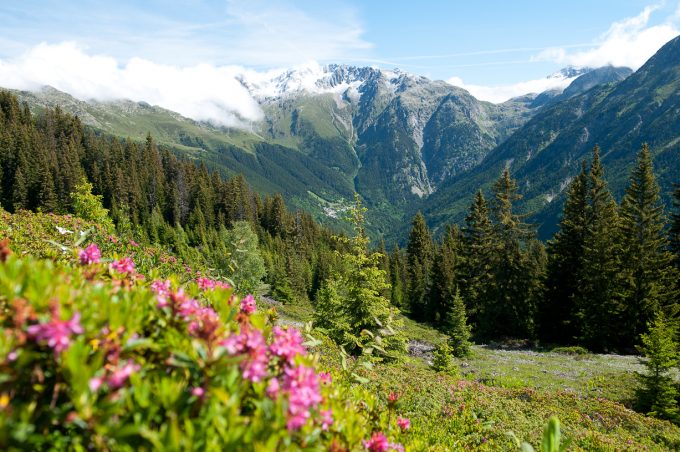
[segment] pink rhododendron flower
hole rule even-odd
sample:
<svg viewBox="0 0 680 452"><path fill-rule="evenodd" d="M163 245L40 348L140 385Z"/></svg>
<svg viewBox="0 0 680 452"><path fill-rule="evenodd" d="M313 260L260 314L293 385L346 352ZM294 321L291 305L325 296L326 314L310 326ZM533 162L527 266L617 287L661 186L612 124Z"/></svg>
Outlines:
<svg viewBox="0 0 680 452"><path fill-rule="evenodd" d="M296 430L302 427L310 416L310 409L320 404L323 400L319 389L319 379L313 368L300 365L295 367L289 367L284 369L284 380L283 389L288 392L289 397L288 418L287 426L289 430Z"/></svg>
<svg viewBox="0 0 680 452"><path fill-rule="evenodd" d="M300 332L296 328L290 327L283 329L277 326L273 327L274 340L270 348L271 352L275 355L285 359L291 364L297 354L305 356L306 350L302 344L304 340Z"/></svg>
<svg viewBox="0 0 680 452"><path fill-rule="evenodd" d="M93 377L88 381L88 385L90 389L92 392L96 392L101 386L104 382L104 381L103 377Z"/></svg>
<svg viewBox="0 0 680 452"><path fill-rule="evenodd" d="M242 299L241 302L241 312L243 312L246 314L250 314L256 311L256 305L254 297L252 295L248 295Z"/></svg>
<svg viewBox="0 0 680 452"><path fill-rule="evenodd" d="M59 320L58 309L54 308L52 312L52 319L46 323L28 326L27 330L28 334L36 341L45 341L49 347L53 349L55 354L58 355L70 346L70 338L72 334L83 334L83 329L79 323L80 317L80 313L75 313L69 321Z"/></svg>
<svg viewBox="0 0 680 452"><path fill-rule="evenodd" d="M131 360L127 360L129 361L123 366L112 372L112 374L108 377L106 381L109 387L114 390L122 387L132 374L138 371L142 367Z"/></svg>
<svg viewBox="0 0 680 452"><path fill-rule="evenodd" d="M372 452L386 452L389 450L390 444L386 436L381 432L375 432L369 440L364 440L362 441L364 448Z"/></svg>
<svg viewBox="0 0 680 452"><path fill-rule="evenodd" d="M232 286L223 282L214 280L204 277L200 277L196 279L197 286L202 290L208 290L217 288L224 289L228 289Z"/></svg>
<svg viewBox="0 0 680 452"><path fill-rule="evenodd" d="M201 387L194 387L193 389L192 387L191 394L194 396L198 398L202 398L205 394L205 389Z"/></svg>
<svg viewBox="0 0 680 452"><path fill-rule="evenodd" d="M320 372L319 375L320 382L325 385L330 385L332 382L332 377L330 373L326 372Z"/></svg>
<svg viewBox="0 0 680 452"><path fill-rule="evenodd" d="M221 324L220 316L210 307L202 307L193 312L193 317L188 328L190 334L203 340L210 341L214 339L217 331Z"/></svg>
<svg viewBox="0 0 680 452"><path fill-rule="evenodd" d="M253 382L258 382L266 377L269 360L265 338L259 330L253 329L244 329L238 334L233 334L221 341L220 345L224 347L230 355L247 354L246 358L240 363L240 367L243 373L243 377Z"/></svg>
<svg viewBox="0 0 680 452"><path fill-rule="evenodd" d="M84 249L80 250L79 255L79 261L81 265L87 265L99 263L101 258L101 252L96 244L92 243Z"/></svg>
<svg viewBox="0 0 680 452"><path fill-rule="evenodd" d="M133 240L129 240L129 244L134 247L139 247L139 244Z"/></svg>
<svg viewBox="0 0 680 452"><path fill-rule="evenodd" d="M408 430L410 427L410 419L406 418L398 417L397 420L397 424L401 430Z"/></svg>
<svg viewBox="0 0 680 452"><path fill-rule="evenodd" d="M116 272L126 274L124 273L130 274L134 273L135 269L135 265L132 259L128 257L126 257L119 260L115 261L111 264L111 268Z"/></svg>
<svg viewBox="0 0 680 452"><path fill-rule="evenodd" d="M278 397L280 390L280 384L278 379L276 378L272 378L269 382L267 386L266 391L267 394L270 398L275 399Z"/></svg>
<svg viewBox="0 0 680 452"><path fill-rule="evenodd" d="M157 280L151 284L151 290L156 294L157 298L157 307L160 308L166 307L169 305L168 301L171 291L171 284L170 280L163 281Z"/></svg>
<svg viewBox="0 0 680 452"><path fill-rule="evenodd" d="M324 410L320 411L321 420L322 424L322 430L326 431L333 423L332 411L333 410L329 409L328 410Z"/></svg>

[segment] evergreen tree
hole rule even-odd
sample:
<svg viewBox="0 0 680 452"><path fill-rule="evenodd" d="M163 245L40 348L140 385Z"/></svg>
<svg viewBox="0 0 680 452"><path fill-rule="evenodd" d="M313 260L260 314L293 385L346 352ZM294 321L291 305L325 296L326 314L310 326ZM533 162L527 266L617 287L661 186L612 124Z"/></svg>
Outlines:
<svg viewBox="0 0 680 452"><path fill-rule="evenodd" d="M494 241L492 225L489 216L488 205L480 189L476 194L467 216L465 220L466 224L463 230L464 250L464 269L462 273L462 287L463 299L467 302L468 314L472 324L479 327L483 307L489 295L492 281L492 273L494 254Z"/></svg>
<svg viewBox="0 0 680 452"><path fill-rule="evenodd" d="M402 251L399 249L398 245L396 245L390 258L391 294L390 298L393 305L399 308L403 308L407 297L406 290L407 284L406 277L407 273L405 261Z"/></svg>
<svg viewBox="0 0 680 452"><path fill-rule="evenodd" d="M620 345L622 327L622 309L618 291L621 286L619 275L620 263L619 241L617 234L619 221L616 204L604 179L604 171L600 160L599 149L596 145L593 151L593 159L588 177L588 201L586 211L586 226L581 267L578 278L578 290L574 297L580 326L581 341L592 348L609 350Z"/></svg>
<svg viewBox="0 0 680 452"><path fill-rule="evenodd" d="M447 341L444 341L437 346L433 354L432 369L439 372L454 376L459 376L459 370L454 361L451 348Z"/></svg>
<svg viewBox="0 0 680 452"><path fill-rule="evenodd" d="M646 374L638 375L643 386L638 392L637 397L638 409L651 415L676 422L680 421L677 399L678 395L674 380L671 374L671 370L678 365L678 344L675 340L677 333L676 328L661 315L648 324L649 331L641 336L641 345L637 349L646 357L644 364L647 370Z"/></svg>
<svg viewBox="0 0 680 452"><path fill-rule="evenodd" d="M266 276L266 272L263 259L258 248L258 237L253 231L250 224L245 221L238 221L233 224L231 229L227 231L225 235L226 249L229 254L229 260L232 279L236 284L236 288L242 293L255 293L260 286L263 278Z"/></svg>
<svg viewBox="0 0 680 452"><path fill-rule="evenodd" d="M471 351L471 346L470 342L471 330L467 323L467 316L465 310L465 305L458 289L454 294L452 305L446 317L446 329L449 336L449 343L455 357L465 357L470 355Z"/></svg>
<svg viewBox="0 0 680 452"><path fill-rule="evenodd" d="M674 254L676 268L680 269L680 185L677 185L673 195L673 201L674 211L672 215L672 219L670 231L670 244L671 250Z"/></svg>
<svg viewBox="0 0 680 452"><path fill-rule="evenodd" d="M447 315L452 308L454 299L457 291L460 277L461 257L462 252L460 243L461 239L459 230L455 227L447 226L447 231L441 244L437 249L432 270L430 297L430 305L437 323L441 325L445 323Z"/></svg>
<svg viewBox="0 0 680 452"><path fill-rule="evenodd" d="M480 328L481 333L489 337L530 337L533 332L533 321L535 317L535 298L533 292L537 277L524 250L526 243L532 236L528 227L513 210L513 203L521 198L517 191L517 184L506 168L493 186L494 200L491 211L492 216L495 247L493 249L493 278L490 292L484 303Z"/></svg>
<svg viewBox="0 0 680 452"><path fill-rule="evenodd" d="M368 343L386 357L396 358L405 353L405 339L401 330L403 323L395 318L399 311L390 305L389 301L381 295L381 290L387 285L384 271L379 268L380 256L376 253L369 254L367 249L369 241L364 228L364 214L366 209L362 206L359 196L355 195L355 204L350 211L350 219L354 232L353 238L337 238L348 245L349 251L340 253L341 265L339 272L328 280L317 298L314 321L315 325L326 330L331 338L340 344L344 344L349 352L357 356Z"/></svg>
<svg viewBox="0 0 680 452"><path fill-rule="evenodd" d="M14 177L14 181L12 195L12 207L14 212L19 210L28 208L28 184L27 177L22 169L18 168L15 173Z"/></svg>
<svg viewBox="0 0 680 452"><path fill-rule="evenodd" d="M550 342L568 343L576 338L578 334L574 296L578 289L578 278L581 273L583 251L586 227L586 213L588 190L588 175L584 161L580 172L569 185L562 217L558 226L559 230L548 244L547 250L548 256L547 272L544 301L540 308L539 335L542 340Z"/></svg>
<svg viewBox="0 0 680 452"><path fill-rule="evenodd" d="M631 174L629 183L622 201L620 211L620 236L622 241L623 303L625 311L625 320L621 326L626 328L624 338L630 338L625 346L632 346L635 339L645 330L646 326L662 309L668 314L674 315L677 311L676 300L677 293L675 288L676 276L672 264L674 255L668 250L669 244L665 232L665 220L657 183L654 175L652 161L648 146L644 144L638 156L637 163Z"/></svg>
<svg viewBox="0 0 680 452"><path fill-rule="evenodd" d="M430 288L430 273L434 255L432 238L422 213L418 212L413 220L407 248L408 276L408 302L411 314L416 319L422 321L433 321L433 311L429 303L428 296L428 292Z"/></svg>

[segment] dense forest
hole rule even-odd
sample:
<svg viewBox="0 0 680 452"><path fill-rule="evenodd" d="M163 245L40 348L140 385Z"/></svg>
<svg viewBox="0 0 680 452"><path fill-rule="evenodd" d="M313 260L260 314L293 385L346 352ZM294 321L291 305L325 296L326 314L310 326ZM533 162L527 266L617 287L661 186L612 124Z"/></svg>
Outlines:
<svg viewBox="0 0 680 452"><path fill-rule="evenodd" d="M674 319L678 312L678 274L680 246L680 206L676 204L671 219L661 202L648 148L641 148L623 200L618 205L608 190L597 146L589 162L583 162L581 173L569 183L564 211L557 234L545 244L536 239L535 229L512 209L521 196L509 170L504 170L489 193L477 192L463 225L450 225L439 241L434 240L421 213L414 217L406 249L386 250L383 243L361 258L375 263L382 272L362 277L385 280L372 283L394 314L400 311L418 321L432 324L446 332L461 331L460 318L478 342L512 338L537 339L545 343L580 344L594 350L633 352L648 324L660 315ZM9 92L0 94L0 206L13 213L23 209L63 213L75 212L77 200L71 193L92 190L109 210L118 234L145 243L159 244L190 263L200 257L218 274L240 281L242 291L262 290L281 302L305 301L321 306L338 300L332 288L351 265L364 266L347 260L347 251L368 248L368 238L352 239L318 225L307 213L288 211L281 195L259 197L241 176L227 179L199 162L184 159L156 145L150 135L144 143L102 136L83 126L79 119L56 109L35 116ZM360 209L350 209L361 237ZM680 204L680 188L674 198Z"/></svg>

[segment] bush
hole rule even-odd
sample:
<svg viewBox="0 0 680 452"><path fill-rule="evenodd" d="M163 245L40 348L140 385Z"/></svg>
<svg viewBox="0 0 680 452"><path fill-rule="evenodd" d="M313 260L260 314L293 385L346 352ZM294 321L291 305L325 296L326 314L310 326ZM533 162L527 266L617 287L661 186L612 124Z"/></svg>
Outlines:
<svg viewBox="0 0 680 452"><path fill-rule="evenodd" d="M445 373L454 376L458 376L459 372L453 358L453 352L450 346L447 342L443 342L438 345L433 354L432 368L436 371Z"/></svg>
<svg viewBox="0 0 680 452"><path fill-rule="evenodd" d="M556 353L574 356L579 356L588 355L589 351L585 348L580 346L563 346L561 347L556 347L550 350L551 352Z"/></svg>

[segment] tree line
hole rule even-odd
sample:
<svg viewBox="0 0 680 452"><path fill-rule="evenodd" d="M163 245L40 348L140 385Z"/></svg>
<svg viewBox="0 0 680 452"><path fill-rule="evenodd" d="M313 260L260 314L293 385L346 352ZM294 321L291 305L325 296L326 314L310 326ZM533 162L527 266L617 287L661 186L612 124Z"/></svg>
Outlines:
<svg viewBox="0 0 680 452"><path fill-rule="evenodd" d="M347 281L370 287L371 294L415 319L467 337L466 321L476 339L531 338L550 343L581 344L595 350L632 350L658 313L674 320L678 309L678 274L680 247L680 206L676 205L670 224L666 219L647 146L641 149L622 203L617 204L608 189L598 149L570 183L558 232L546 245L538 240L534 229L513 207L520 198L517 183L506 168L487 195L476 192L463 226L449 225L441 239L435 242L422 214L415 215L406 248L387 251L383 242L370 254L357 253L359 248L369 251L366 237L335 237L332 231L319 225L307 212L289 212L280 193L262 197L250 189L243 176L228 178L198 162L159 148L150 135L143 144L98 134L58 108L34 115L9 92L0 92L0 205L11 212L24 209L74 213L74 194L85 179L109 210L119 234L162 245L189 262L201 261L225 276L234 275L234 254L259 254L262 260L240 260L241 280L251 279L252 290L263 277L272 296L282 301L309 300L322 312L320 300L343 303L337 292L353 292ZM346 328L341 334L348 337L357 332ZM676 203L680 203L680 188L675 193ZM362 324L361 318L349 323Z"/></svg>
<svg viewBox="0 0 680 452"><path fill-rule="evenodd" d="M558 232L545 246L537 240L534 228L513 210L513 204L520 199L516 182L506 168L492 188L489 200L481 190L476 193L462 228L449 226L440 242L435 242L421 213L414 217L406 250L395 248L383 264L392 281L392 300L416 319L444 326L457 292L462 295L470 324L477 340L499 340L505 338L528 338L554 344L581 344L593 350L632 351L649 324L660 314L669 319L675 319L679 309L680 219L680 188L675 191L675 210L670 223L666 217L655 178L650 151L645 144L638 154L623 200L618 205L607 187L598 148L594 148L591 162L582 164L580 173L569 184Z"/></svg>

